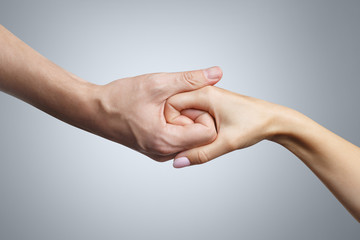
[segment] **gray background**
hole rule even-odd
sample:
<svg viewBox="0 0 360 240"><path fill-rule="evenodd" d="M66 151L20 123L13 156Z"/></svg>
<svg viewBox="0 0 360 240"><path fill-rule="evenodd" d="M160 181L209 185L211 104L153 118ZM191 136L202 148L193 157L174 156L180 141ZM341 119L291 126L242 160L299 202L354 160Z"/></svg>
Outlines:
<svg viewBox="0 0 360 240"><path fill-rule="evenodd" d="M68 125L10 96L0 93L0 239L288 239L360 239L360 226L305 165L286 150L270 142L263 142L251 148L227 154L207 164L180 170L173 169L170 162L159 164L136 152ZM264 99L297 109L355 144L360 145L359 125L360 53L360 1L56 1L28 1L0 0L0 22L17 36L55 63L93 83L104 84L119 78L160 71L181 71L219 65L224 69L224 76L219 86L240 93Z"/></svg>

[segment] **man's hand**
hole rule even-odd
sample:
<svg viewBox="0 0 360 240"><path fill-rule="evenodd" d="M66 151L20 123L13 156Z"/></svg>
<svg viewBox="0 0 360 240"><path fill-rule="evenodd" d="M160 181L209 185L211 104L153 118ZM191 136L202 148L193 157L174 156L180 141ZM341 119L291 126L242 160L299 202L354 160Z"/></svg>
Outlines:
<svg viewBox="0 0 360 240"><path fill-rule="evenodd" d="M168 124L164 117L164 106L167 99L175 94L193 90L217 83L222 78L222 70L218 67L202 70L179 73L165 73L149 74L136 77L121 79L102 86L92 84L66 71L39 54L0 25L0 90L19 98L57 118L70 124L127 146L141 152L154 159L161 161L171 159L177 152L209 143L215 139L216 133L212 117L208 113L200 111L192 111L192 118L179 119L177 125Z"/></svg>
<svg viewBox="0 0 360 240"><path fill-rule="evenodd" d="M210 143L216 138L216 130L213 119L207 112L192 109L190 118L179 119L175 124L168 124L164 116L164 108L166 100L170 97L176 94L188 91L192 91L208 85L213 85L219 81L222 76L222 70L218 67L214 67L209 69L176 73L162 73L148 74L130 78L121 79L110 83L104 86L98 86L96 93L99 104L91 131L99 135L127 146L136 150L156 160L161 161L168 160L174 157L176 153L188 149Z"/></svg>

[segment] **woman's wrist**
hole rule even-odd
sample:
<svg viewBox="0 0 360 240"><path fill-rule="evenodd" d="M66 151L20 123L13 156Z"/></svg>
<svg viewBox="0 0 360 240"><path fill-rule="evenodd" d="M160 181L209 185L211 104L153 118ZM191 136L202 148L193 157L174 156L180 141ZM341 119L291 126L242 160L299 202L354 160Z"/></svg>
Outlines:
<svg viewBox="0 0 360 240"><path fill-rule="evenodd" d="M282 106L278 105L273 113L273 116L268 131L269 133L266 139L277 143L282 145L286 147L291 142L296 142L300 140L300 136L303 131L309 130L309 120L306 116L295 110Z"/></svg>
<svg viewBox="0 0 360 240"><path fill-rule="evenodd" d="M321 157L318 153L321 145L324 143L324 139L332 133L315 122L303 114L295 110L281 106L280 109L276 114L275 120L273 124L273 132L267 139L283 146L300 158L303 162L312 168L316 165L321 164ZM317 159L316 163L313 161Z"/></svg>

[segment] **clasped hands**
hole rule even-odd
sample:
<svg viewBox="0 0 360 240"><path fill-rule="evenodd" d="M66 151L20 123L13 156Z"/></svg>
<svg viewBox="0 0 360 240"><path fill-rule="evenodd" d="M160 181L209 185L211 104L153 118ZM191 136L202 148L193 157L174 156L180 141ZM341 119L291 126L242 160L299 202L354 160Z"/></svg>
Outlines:
<svg viewBox="0 0 360 240"><path fill-rule="evenodd" d="M97 98L97 110L90 129L94 133L129 147L144 154L157 161L164 161L174 158L174 167L178 168L196 164L204 163L225 153L252 145L270 135L268 127L271 121L269 111L274 105L267 102L237 94L212 86L222 78L222 71L218 66L209 69L176 73L162 73L148 74L130 78L120 79L103 86L97 86L94 94Z"/></svg>
<svg viewBox="0 0 360 240"><path fill-rule="evenodd" d="M155 73L117 80L105 85L92 84L61 68L36 52L0 25L0 90L18 98L65 122L136 150L158 161L164 161L174 158L174 167L178 168L206 162L228 152L250 146L264 139L273 141L285 147L302 160L328 187L356 219L360 221L360 160L360 148L333 133L299 112L283 106L228 91L213 86L222 78L222 72L219 67L179 73Z"/></svg>

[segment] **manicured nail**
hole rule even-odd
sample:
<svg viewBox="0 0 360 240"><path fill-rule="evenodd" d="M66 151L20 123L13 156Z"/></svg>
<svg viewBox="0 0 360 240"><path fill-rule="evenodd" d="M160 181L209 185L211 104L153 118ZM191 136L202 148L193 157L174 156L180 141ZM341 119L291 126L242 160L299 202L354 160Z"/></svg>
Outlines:
<svg viewBox="0 0 360 240"><path fill-rule="evenodd" d="M212 80L216 80L221 78L222 76L222 70L218 67L212 67L207 69L206 70L205 68L204 73L207 78L207 79Z"/></svg>
<svg viewBox="0 0 360 240"><path fill-rule="evenodd" d="M174 159L173 166L175 168L180 168L185 167L190 165L190 162L188 158L186 157L179 157L181 158Z"/></svg>

